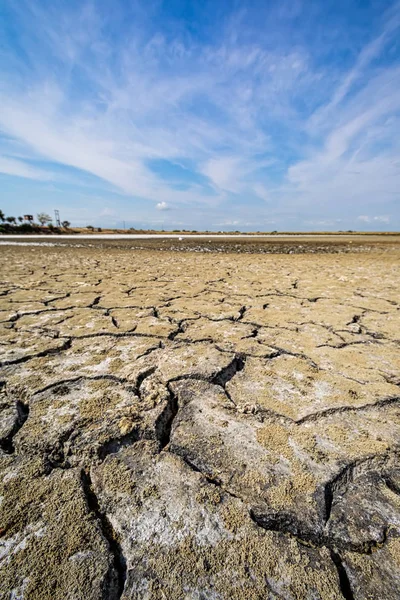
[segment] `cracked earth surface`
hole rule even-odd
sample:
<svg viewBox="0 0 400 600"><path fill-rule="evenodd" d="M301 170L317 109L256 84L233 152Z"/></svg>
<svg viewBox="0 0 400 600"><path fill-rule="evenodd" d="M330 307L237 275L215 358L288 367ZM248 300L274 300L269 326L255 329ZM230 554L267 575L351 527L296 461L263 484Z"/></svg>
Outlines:
<svg viewBox="0 0 400 600"><path fill-rule="evenodd" d="M3 248L0 290L0 598L27 600L66 599L251 599L396 599L400 597L400 494L399 251L395 249L361 254L249 255L157 252L109 248Z"/></svg>

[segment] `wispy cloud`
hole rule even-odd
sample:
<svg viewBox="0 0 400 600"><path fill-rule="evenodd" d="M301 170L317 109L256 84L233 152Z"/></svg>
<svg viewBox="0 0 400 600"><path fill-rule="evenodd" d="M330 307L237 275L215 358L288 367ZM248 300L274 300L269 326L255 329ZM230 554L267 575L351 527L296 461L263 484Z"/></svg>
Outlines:
<svg viewBox="0 0 400 600"><path fill-rule="evenodd" d="M362 215L358 217L358 220L363 222L366 223L371 223L378 222L384 224L388 224L390 221L390 217L386 215L371 216L367 215Z"/></svg>
<svg viewBox="0 0 400 600"><path fill-rule="evenodd" d="M310 17L305 2L271 4L270 8L239 9L234 13L224 9L218 30L209 27L205 12L196 16L200 31L194 34L189 24L169 14L167 21L158 4L115 2L112 13L107 4L94 1L44 4L25 0L5 2L0 59L0 172L16 177L29 178L37 182L55 179L87 186L86 175L96 178L106 194L111 190L139 204L144 218L150 219L154 208L163 211L180 204L182 218L211 225L224 222L220 215L228 210L232 223L248 221L242 215L250 205L264 223L271 217L284 227L296 216L296 228L315 221L336 220L341 213L356 222L359 214L377 215L388 214L399 223L399 209L393 209L400 186L399 142L400 82L399 49L396 45L400 24L400 3L386 2L386 11L369 15L373 23L344 47L337 47L337 39L317 48L310 45L310 30L323 31L328 14L317 12ZM162 171L152 165L162 159ZM16 40L6 26L19 33ZM124 214L130 209L122 199Z"/></svg>
<svg viewBox="0 0 400 600"><path fill-rule="evenodd" d="M46 181L52 179L52 174L43 170L31 166L25 162L14 158L9 158L4 156L0 156L0 173L20 177L42 181Z"/></svg>
<svg viewBox="0 0 400 600"><path fill-rule="evenodd" d="M310 125L314 127L321 126L329 120L337 107L346 97L357 83L362 80L361 85L365 84L366 71L374 60L379 58L386 45L393 41L393 36L397 35L400 24L400 6L397 1L390 8L386 10L382 20L382 25L378 35L366 44L361 50L356 58L354 66L345 74L329 102L322 106L320 110L315 111L310 120Z"/></svg>

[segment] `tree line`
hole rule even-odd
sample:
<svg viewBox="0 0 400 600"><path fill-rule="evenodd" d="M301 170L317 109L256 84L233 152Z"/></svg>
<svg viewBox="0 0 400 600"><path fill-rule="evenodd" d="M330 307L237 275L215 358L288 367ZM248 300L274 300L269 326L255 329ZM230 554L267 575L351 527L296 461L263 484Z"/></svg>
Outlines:
<svg viewBox="0 0 400 600"><path fill-rule="evenodd" d="M51 231L59 232L61 228L53 226L52 218L47 213L41 212L36 215L37 223L35 221L33 215L27 215L15 217L13 216L6 216L4 212L0 209L0 232L5 233L23 232L21 233L37 232L46 226ZM71 223L65 219L61 224L63 229L69 229Z"/></svg>
<svg viewBox="0 0 400 600"><path fill-rule="evenodd" d="M4 212L0 209L0 221L3 223L8 222L6 223L17 225L17 220L20 223L26 222L34 224L34 219L33 215L18 216L16 219L14 216L5 216ZM52 225L52 218L46 213L42 212L37 214L37 219L41 226ZM66 220L61 223L62 227L68 229L71 225L69 221Z"/></svg>

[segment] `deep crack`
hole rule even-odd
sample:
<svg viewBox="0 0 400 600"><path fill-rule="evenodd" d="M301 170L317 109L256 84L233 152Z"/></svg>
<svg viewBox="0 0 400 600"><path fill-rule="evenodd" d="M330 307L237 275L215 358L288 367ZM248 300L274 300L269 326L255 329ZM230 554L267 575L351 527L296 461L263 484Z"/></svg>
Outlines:
<svg viewBox="0 0 400 600"><path fill-rule="evenodd" d="M123 593L125 585L127 573L127 565L118 536L105 512L101 510L99 502L93 487L91 477L89 472L81 470L81 479L82 487L89 510L91 511L99 525L101 532L107 543L113 559L113 568L108 572L103 593L103 600L119 600Z"/></svg>
<svg viewBox="0 0 400 600"><path fill-rule="evenodd" d="M340 589L344 599L347 600L354 600L354 596L349 579L341 558L339 554L331 549L331 557L337 571L339 579Z"/></svg>
<svg viewBox="0 0 400 600"><path fill-rule="evenodd" d="M12 429L9 433L5 438L0 439L0 447L5 453L9 454L13 454L15 451L14 442L14 438L19 431L23 426L27 419L29 415L29 406L17 400L16 405L17 416Z"/></svg>
<svg viewBox="0 0 400 600"><path fill-rule="evenodd" d="M167 401L167 405L158 418L155 424L156 437L160 444L160 450L164 449L169 444L170 440L173 423L178 413L179 405L177 395L173 391L170 385L167 383L167 388L169 396Z"/></svg>

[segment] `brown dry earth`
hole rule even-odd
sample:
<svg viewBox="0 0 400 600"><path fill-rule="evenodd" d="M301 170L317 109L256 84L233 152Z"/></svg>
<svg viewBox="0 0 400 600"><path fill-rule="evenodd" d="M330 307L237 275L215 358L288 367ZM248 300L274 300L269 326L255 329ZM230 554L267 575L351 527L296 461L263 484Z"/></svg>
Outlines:
<svg viewBox="0 0 400 600"><path fill-rule="evenodd" d="M0 598L12 600L169 599L217 600L224 599L396 599L400 597L400 540L399 247L395 245L355 253L255 254L172 252L95 247L1 247L0 356Z"/></svg>

